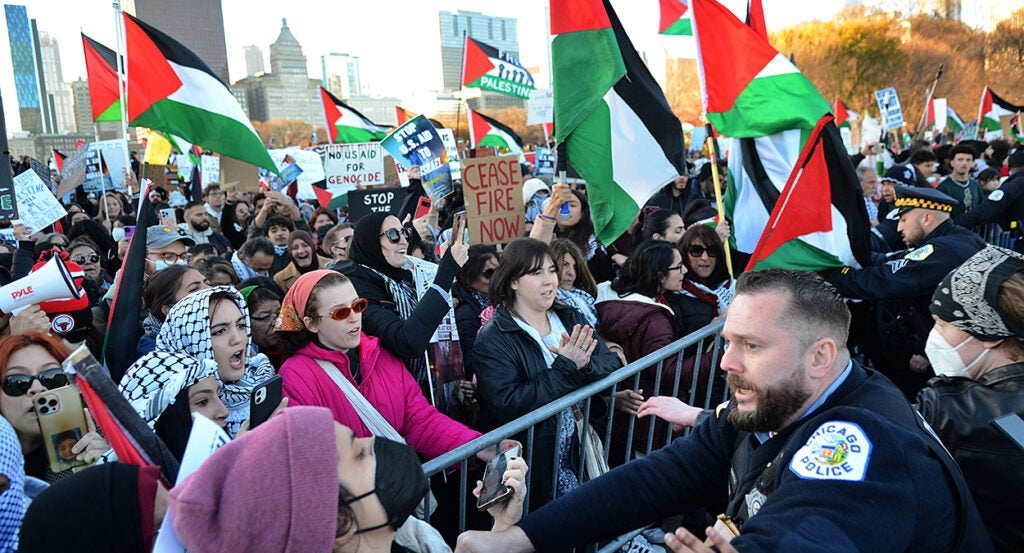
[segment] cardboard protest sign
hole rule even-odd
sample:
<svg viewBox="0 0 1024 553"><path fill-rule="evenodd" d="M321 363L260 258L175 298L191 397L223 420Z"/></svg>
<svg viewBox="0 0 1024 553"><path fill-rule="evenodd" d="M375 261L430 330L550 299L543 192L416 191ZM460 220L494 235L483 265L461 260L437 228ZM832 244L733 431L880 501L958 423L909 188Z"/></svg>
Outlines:
<svg viewBox="0 0 1024 553"><path fill-rule="evenodd" d="M527 121L527 125L537 125L553 122L553 111L554 107L553 98L553 92L550 90L533 90L530 94L528 105Z"/></svg>
<svg viewBox="0 0 1024 553"><path fill-rule="evenodd" d="M353 190L348 192L348 198L349 220L355 221L372 212L387 212L393 214L397 214L406 196L405 190L399 187L389 187L387 188L377 188L361 190Z"/></svg>
<svg viewBox="0 0 1024 553"><path fill-rule="evenodd" d="M26 171L13 178L15 194L17 200L19 219L35 233L42 230L61 218L66 216L67 212L50 190L48 185L33 171Z"/></svg>
<svg viewBox="0 0 1024 553"><path fill-rule="evenodd" d="M901 128L904 124L904 119L898 96L896 90L890 87L875 92L876 101L883 119L882 126L888 131Z"/></svg>
<svg viewBox="0 0 1024 553"><path fill-rule="evenodd" d="M453 131L450 129L437 129L441 138L448 156L448 164L452 180L461 180L461 163L458 151L457 144Z"/></svg>
<svg viewBox="0 0 1024 553"><path fill-rule="evenodd" d="M474 158L463 160L463 188L471 242L485 244L503 244L522 236L524 228L524 211L522 195L522 179L518 156Z"/></svg>
<svg viewBox="0 0 1024 553"><path fill-rule="evenodd" d="M221 158L220 169L221 170L220 179L221 186L223 190L235 190L251 192L258 192L262 189L259 184L259 167L230 157L226 156Z"/></svg>
<svg viewBox="0 0 1024 553"><path fill-rule="evenodd" d="M403 166L408 169L415 165L419 165L423 188L432 199L436 201L454 193L454 188L448 165L448 156L443 143L437 131L425 116L419 115L398 127L381 141L381 146L386 150Z"/></svg>
<svg viewBox="0 0 1024 553"><path fill-rule="evenodd" d="M327 147L324 163L324 171L327 189L336 196L357 188L362 187L385 184L384 155L379 143L359 143L355 144L334 144Z"/></svg>

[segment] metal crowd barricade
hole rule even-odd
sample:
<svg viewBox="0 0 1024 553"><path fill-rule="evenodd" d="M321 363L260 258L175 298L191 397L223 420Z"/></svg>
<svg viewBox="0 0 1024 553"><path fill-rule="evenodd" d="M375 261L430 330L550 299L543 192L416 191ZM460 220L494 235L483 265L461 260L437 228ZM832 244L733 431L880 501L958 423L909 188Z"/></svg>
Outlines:
<svg viewBox="0 0 1024 553"><path fill-rule="evenodd" d="M723 351L720 333L725 321L721 320L707 326L617 370L601 380L587 385L553 402L535 410L422 465L423 470L428 477L455 466L459 466L459 532L466 530L467 482L468 460L480 451L497 445L504 439L526 431L525 456L528 466L533 467L534 433L535 426L569 408L580 407L584 421L589 421L592 399L609 400L607 421L603 432L595 428L599 436L603 437L603 457L608 462L614 418L625 416L629 418L625 460L651 452L656 431L654 421L649 424L645 448L639 452L633 450L633 439L636 417L614 410L615 394L625 380L631 382L630 390L637 391L641 372L653 366L657 367L655 390L660 392L646 395L672 395L694 406L709 408L725 400L727 392L719 362ZM675 377L670 389L662 389L662 376L665 360L677 354ZM524 506L524 517L528 511L530 490L536 486L550 485L554 491L557 485L557 470L552 471L552 482L532 482L532 470L527 473L528 491ZM690 390L680 390L684 361L694 358ZM626 543L639 529L609 544L602 551L614 551L616 542ZM582 432L580 438L581 452L587 449L588 432ZM584 456L580 455L580 466L575 469L582 483ZM424 513L431 513L430 494L424 501ZM665 443L671 441L673 431L671 425L667 425ZM702 369L707 363L711 363L706 378L702 378ZM555 447L555 465L557 466L558 447Z"/></svg>
<svg viewBox="0 0 1024 553"><path fill-rule="evenodd" d="M975 227L975 231L989 244L1013 250L1015 241L1013 234L1009 231L1004 231L1000 224L996 223L989 223Z"/></svg>

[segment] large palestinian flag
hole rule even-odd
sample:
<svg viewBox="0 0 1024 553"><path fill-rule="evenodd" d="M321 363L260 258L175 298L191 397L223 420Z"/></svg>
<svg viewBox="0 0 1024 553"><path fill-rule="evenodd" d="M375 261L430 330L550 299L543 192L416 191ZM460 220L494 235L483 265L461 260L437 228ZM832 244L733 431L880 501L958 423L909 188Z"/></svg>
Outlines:
<svg viewBox="0 0 1024 553"><path fill-rule="evenodd" d="M522 156L522 140L511 128L491 118L472 110L467 107L470 141L473 147L494 147L503 148Z"/></svg>
<svg viewBox="0 0 1024 553"><path fill-rule="evenodd" d="M128 81L127 106L128 120L131 125L144 127L175 135L209 150L268 169L276 173L278 169L261 140L228 87L218 79L201 59L174 39L151 26L125 13L124 18L127 49L127 69Z"/></svg>
<svg viewBox="0 0 1024 553"><path fill-rule="evenodd" d="M983 91L979 107L979 127L987 131L997 131L1002 130L1001 117L1007 115L1014 115L1023 110L1024 108L1010 103L999 97L986 86Z"/></svg>
<svg viewBox="0 0 1024 553"><path fill-rule="evenodd" d="M362 143L381 140L389 133L390 127L375 124L356 110L348 106L339 100L324 88L320 86L320 92L326 125L331 143Z"/></svg>
<svg viewBox="0 0 1024 553"><path fill-rule="evenodd" d="M533 77L513 55L471 38L467 37L464 52L462 79L462 86L481 89L521 98L528 99L531 91L535 88Z"/></svg>
<svg viewBox="0 0 1024 553"><path fill-rule="evenodd" d="M553 71L554 116L558 139L565 144L568 161L586 181L596 238L608 245L626 231L648 199L660 188L682 173L684 160L682 129L660 89L625 33L609 2L600 0L551 0L550 21L553 38L551 50Z"/></svg>
<svg viewBox="0 0 1024 553"><path fill-rule="evenodd" d="M93 121L121 121L122 117L117 69L117 56L115 52L87 36L82 34L83 47L85 58L89 89L91 113Z"/></svg>
<svg viewBox="0 0 1024 553"><path fill-rule="evenodd" d="M734 246L742 252L755 252L781 193L801 159L801 154L814 131L825 152L844 150L831 116L825 124L826 130L815 131L823 117L830 112L830 106L805 76L787 59L776 51L761 34L745 24L726 8L714 0L694 0L691 4L698 46L698 61L707 117L721 134L732 138L729 156L728 186L723 200L726 216L732 224ZM845 155L841 158L828 158L829 179L810 181L816 185L812 198L823 203L816 212L831 213L831 226L826 232L823 221L813 236L784 232L780 234L801 237L786 242L760 263L758 267L779 266L812 270L869 262L867 219L860 189L851 165ZM774 224L785 225L789 222L784 219ZM824 237L830 231L834 236Z"/></svg>

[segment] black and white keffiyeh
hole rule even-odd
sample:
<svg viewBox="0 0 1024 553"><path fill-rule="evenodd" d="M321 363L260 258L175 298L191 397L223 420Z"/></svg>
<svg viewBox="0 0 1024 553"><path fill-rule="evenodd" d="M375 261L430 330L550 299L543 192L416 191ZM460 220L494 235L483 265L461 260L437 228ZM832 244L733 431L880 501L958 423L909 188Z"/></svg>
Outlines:
<svg viewBox="0 0 1024 553"><path fill-rule="evenodd" d="M935 316L961 330L983 341L993 341L1013 336L1024 338L1024 329L1018 328L1014 322L1000 312L998 305L999 286L1017 272L1024 271L1024 256L1013 251L989 245L964 262L961 266L948 274L940 283L933 295L930 311Z"/></svg>
<svg viewBox="0 0 1024 553"><path fill-rule="evenodd" d="M210 331L210 296L219 293L226 293L230 295L243 315L247 340L246 352L248 356L246 369L242 380L221 384L220 398L230 412L226 425L227 433L234 437L242 423L249 417L249 395L254 386L273 376L276 371L265 354L252 355L251 324L245 298L232 286L216 286L194 292L183 298L171 308L157 338L155 351L182 353L200 360L215 361Z"/></svg>
<svg viewBox="0 0 1024 553"><path fill-rule="evenodd" d="M8 478L10 485L8 489L0 494L0 553L12 553L17 550L19 542L19 532L26 509L26 501L24 491L25 478L24 465L24 459L18 439L14 430L4 418L0 416L0 474Z"/></svg>
<svg viewBox="0 0 1024 553"><path fill-rule="evenodd" d="M155 351L144 356L131 365L122 378L119 387L122 393L148 425L152 428L166 409L173 404L178 394L183 390L210 376L217 377L217 364L211 360L200 360L183 354Z"/></svg>

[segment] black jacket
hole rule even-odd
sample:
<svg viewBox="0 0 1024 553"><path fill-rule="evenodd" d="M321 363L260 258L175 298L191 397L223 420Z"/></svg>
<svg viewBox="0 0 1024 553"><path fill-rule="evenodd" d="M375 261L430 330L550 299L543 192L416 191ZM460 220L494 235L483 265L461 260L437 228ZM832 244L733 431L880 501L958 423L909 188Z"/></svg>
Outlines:
<svg viewBox="0 0 1024 553"><path fill-rule="evenodd" d="M454 311L465 370L465 378L470 381L474 373L472 354L477 335L481 327L480 315L489 305L478 301L470 291L457 282L452 287L452 295L457 301Z"/></svg>
<svg viewBox="0 0 1024 553"><path fill-rule="evenodd" d="M1003 182L998 189L987 196L980 204L956 218L955 222L959 225L970 228L987 223L999 223L1004 230L1010 230L1015 222L1019 225L1024 219L1024 171L1020 171Z"/></svg>
<svg viewBox="0 0 1024 553"><path fill-rule="evenodd" d="M1024 414L1024 362L995 369L976 379L941 377L932 379L917 397L918 409L954 457L961 469L998 551L1013 552L1024 551L1024 527L1021 523L1024 501L1020 491L1024 489L1024 454L989 423L996 417L1011 413Z"/></svg>
<svg viewBox="0 0 1024 553"><path fill-rule="evenodd" d="M521 328L503 306L495 308L494 317L480 330L473 352L478 385L477 393L480 406L476 427L482 431L491 430L544 406L585 385L605 377L621 366L618 358L600 339L585 373L578 370L572 360L558 355L551 368L547 368L543 354L537 342ZM534 433L531 472L530 506L532 510L552 500L551 485L554 472L553 458L558 426L558 415L538 423ZM568 331L576 324L587 325L584 317L573 308L556 303L552 308ZM597 399L591 405L591 420L603 416L604 402ZM577 465L579 455L578 446L574 445L570 461L573 467ZM526 432L516 438L526 445Z"/></svg>

